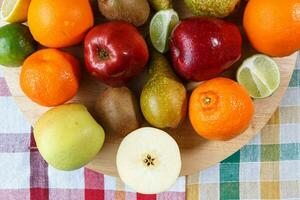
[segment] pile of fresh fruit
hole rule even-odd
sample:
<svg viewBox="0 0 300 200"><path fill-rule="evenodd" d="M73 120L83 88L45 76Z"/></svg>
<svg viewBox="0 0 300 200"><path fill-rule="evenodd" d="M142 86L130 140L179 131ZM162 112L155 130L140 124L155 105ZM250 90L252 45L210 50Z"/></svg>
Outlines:
<svg viewBox="0 0 300 200"><path fill-rule="evenodd" d="M174 139L163 130L169 128L176 129L185 118L187 114L194 130L201 136L210 140L229 140L242 133L248 128L254 114L254 105L251 98L266 98L276 91L280 83L280 74L277 64L270 56L284 57L300 49L300 0L249 0L244 11L242 28L231 22L222 19L241 9L239 0L184 0L185 4L195 16L190 18L180 19L170 0L98 0L98 7L103 16L111 21L95 25L92 6L95 2L87 0L4 0L1 9L2 20L10 23L0 28L0 64L9 67L21 67L20 86L26 96L39 105L53 107L40 117L34 126L34 136L39 150L44 159L53 167L63 170L73 170L82 167L94 158L104 143L104 132L119 134L124 138L120 145L117 153L116 162L119 174L122 180L137 192L149 194L161 192L168 189L180 174L181 162L179 147ZM96 121L83 104L64 104L75 96L80 86L80 78L84 67L92 75L108 86L95 102ZM252 45L260 54L253 55L243 61L236 73L237 82L228 78L218 77L240 59L242 54L243 30ZM125 85L139 75L147 65L149 76L138 98ZM83 43L84 64L71 54L59 49L76 45ZM190 94L185 87L190 81L200 82ZM149 27L145 39L137 26ZM140 128L143 117L153 127ZM45 47L37 51L38 43ZM27 20L28 26L21 24ZM98 9L93 10L98 13Z"/></svg>

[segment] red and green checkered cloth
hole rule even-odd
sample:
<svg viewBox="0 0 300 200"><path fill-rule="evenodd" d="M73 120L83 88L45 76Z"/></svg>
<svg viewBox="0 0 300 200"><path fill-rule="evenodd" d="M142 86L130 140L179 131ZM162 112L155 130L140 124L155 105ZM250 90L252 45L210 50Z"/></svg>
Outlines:
<svg viewBox="0 0 300 200"><path fill-rule="evenodd" d="M119 199L132 200L139 199L178 200L189 199L193 200L204 199L300 199L300 63L298 63L285 96L280 106L268 124L253 140L239 151L225 160L206 170L194 175L179 178L175 185L168 191L157 195L144 195L136 193L122 183L120 179L100 174L84 168L70 172L59 171L47 165L36 149L34 140L32 136L31 126L23 117L8 89L0 68L0 200L79 200L83 199L90 200L108 200Z"/></svg>

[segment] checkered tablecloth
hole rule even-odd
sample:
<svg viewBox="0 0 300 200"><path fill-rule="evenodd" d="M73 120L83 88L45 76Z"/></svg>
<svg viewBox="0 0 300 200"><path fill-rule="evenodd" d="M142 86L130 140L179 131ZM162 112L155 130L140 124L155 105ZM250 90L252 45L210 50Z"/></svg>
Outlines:
<svg viewBox="0 0 300 200"><path fill-rule="evenodd" d="M268 123L254 139L240 150L220 163L198 174L187 177L186 182L187 185L186 190L187 199L212 199L288 199L300 199L300 61L298 56L298 61L288 88L280 106Z"/></svg>
<svg viewBox="0 0 300 200"><path fill-rule="evenodd" d="M47 164L41 157L38 151L34 148L35 144L32 134L31 126L23 117L8 89L0 68L0 200L48 200L78 200L85 199L89 200L138 199L145 199L178 200L189 199L193 200L204 199L300 199L300 63L298 63L286 94L280 106L266 127L248 144L235 154L218 164L198 174L179 178L176 184L167 192L155 195L143 195L135 193L122 183L119 179L94 172L84 168L71 172L65 172L56 170Z"/></svg>

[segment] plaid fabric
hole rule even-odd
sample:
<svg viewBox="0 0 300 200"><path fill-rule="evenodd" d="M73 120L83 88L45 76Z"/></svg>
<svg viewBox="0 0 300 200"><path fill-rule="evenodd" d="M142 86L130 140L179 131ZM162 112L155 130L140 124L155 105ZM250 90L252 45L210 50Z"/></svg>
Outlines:
<svg viewBox="0 0 300 200"><path fill-rule="evenodd" d="M187 177L187 186L186 191L187 195L187 199L254 199L300 199L300 63L298 58L298 62L288 89L282 101L280 106L268 123L254 139L240 150L220 163L198 174Z"/></svg>
<svg viewBox="0 0 300 200"><path fill-rule="evenodd" d="M279 108L265 128L250 143L230 157L213 167L194 175L186 177L180 177L175 185L167 192L155 195L144 195L135 193L122 183L119 179L94 172L84 168L71 172L64 172L56 170L49 166L41 157L35 146L30 124L24 119L12 97L4 80L2 71L0 70L0 168L0 200L45 200L49 199L54 200L98 200L127 199L154 200L213 199L300 199L300 118L300 63L295 71L288 90Z"/></svg>
<svg viewBox="0 0 300 200"><path fill-rule="evenodd" d="M168 199L181 200L185 199L185 177L180 177L176 183L169 191L155 195L144 195L136 193L122 183L120 179L94 172L85 168L70 172L65 172L54 169L45 162L37 150L30 124L25 120L20 111L11 94L3 77L3 72L0 68L0 200L80 200L84 199L89 200L103 200L126 199L131 200L135 199L140 200L150 200L154 199L161 200Z"/></svg>

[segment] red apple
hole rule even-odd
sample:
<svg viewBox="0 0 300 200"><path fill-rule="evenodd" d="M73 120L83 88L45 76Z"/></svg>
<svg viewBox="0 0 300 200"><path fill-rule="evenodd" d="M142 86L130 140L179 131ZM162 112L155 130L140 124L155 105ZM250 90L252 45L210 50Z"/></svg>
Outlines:
<svg viewBox="0 0 300 200"><path fill-rule="evenodd" d="M219 19L199 17L193 17L184 20L178 25L177 25L172 34L170 42L170 49L173 65L178 74L188 80L197 81L201 81L213 78L227 69L241 57L242 38L239 29L236 25Z"/></svg>
<svg viewBox="0 0 300 200"><path fill-rule="evenodd" d="M147 45L143 37L134 26L126 22L111 22L107 23L101 24L89 31L85 38L84 45L84 55L86 67L90 73L106 84L112 86L122 86L142 71L148 60L149 56Z"/></svg>

